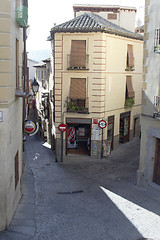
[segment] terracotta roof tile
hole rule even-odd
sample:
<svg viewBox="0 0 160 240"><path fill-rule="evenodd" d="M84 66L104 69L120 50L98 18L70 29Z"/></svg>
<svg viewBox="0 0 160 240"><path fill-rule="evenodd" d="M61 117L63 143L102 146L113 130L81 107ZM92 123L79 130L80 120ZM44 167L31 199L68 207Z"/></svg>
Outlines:
<svg viewBox="0 0 160 240"><path fill-rule="evenodd" d="M54 26L51 30L51 33L60 32L98 32L96 31L111 33L109 34L114 34L130 38L136 39L143 40L143 39L142 35L132 32L117 25L109 21L94 13L84 13L84 14L77 17L71 20L66 22L59 25Z"/></svg>

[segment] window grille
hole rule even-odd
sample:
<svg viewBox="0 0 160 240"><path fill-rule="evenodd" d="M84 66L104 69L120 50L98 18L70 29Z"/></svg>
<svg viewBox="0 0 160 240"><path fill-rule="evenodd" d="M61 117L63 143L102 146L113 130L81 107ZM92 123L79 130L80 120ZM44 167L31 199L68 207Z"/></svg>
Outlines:
<svg viewBox="0 0 160 240"><path fill-rule="evenodd" d="M154 52L156 53L160 53L160 29L156 29L155 32L154 46Z"/></svg>
<svg viewBox="0 0 160 240"><path fill-rule="evenodd" d="M160 96L154 96L154 105L155 111L156 113L160 113Z"/></svg>

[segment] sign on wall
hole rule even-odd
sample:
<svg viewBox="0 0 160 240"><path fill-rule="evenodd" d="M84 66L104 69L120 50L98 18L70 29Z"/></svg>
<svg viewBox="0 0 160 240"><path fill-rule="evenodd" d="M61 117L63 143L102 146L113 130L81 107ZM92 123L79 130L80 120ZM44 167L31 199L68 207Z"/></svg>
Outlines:
<svg viewBox="0 0 160 240"><path fill-rule="evenodd" d="M93 128L93 141L99 141L99 127L95 126Z"/></svg>

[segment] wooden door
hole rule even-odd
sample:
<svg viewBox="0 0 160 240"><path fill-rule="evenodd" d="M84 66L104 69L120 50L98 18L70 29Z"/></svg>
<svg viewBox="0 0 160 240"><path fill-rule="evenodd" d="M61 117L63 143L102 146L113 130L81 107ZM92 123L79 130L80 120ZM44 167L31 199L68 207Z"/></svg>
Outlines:
<svg viewBox="0 0 160 240"><path fill-rule="evenodd" d="M153 182L154 182L159 185L160 185L160 139L157 138L156 141L155 157L154 170L153 178Z"/></svg>
<svg viewBox="0 0 160 240"><path fill-rule="evenodd" d="M138 121L138 117L136 118L134 118L134 126L133 137L138 137L138 130L139 126Z"/></svg>
<svg viewBox="0 0 160 240"><path fill-rule="evenodd" d="M124 138L123 136L124 142L123 140L124 143L129 141L129 137L130 123L130 117L128 116L129 117L125 117L124 120Z"/></svg>
<svg viewBox="0 0 160 240"><path fill-rule="evenodd" d="M114 116L109 116L108 119L108 123L107 134L107 138L110 142L111 140L111 150L113 150L113 146L114 136Z"/></svg>

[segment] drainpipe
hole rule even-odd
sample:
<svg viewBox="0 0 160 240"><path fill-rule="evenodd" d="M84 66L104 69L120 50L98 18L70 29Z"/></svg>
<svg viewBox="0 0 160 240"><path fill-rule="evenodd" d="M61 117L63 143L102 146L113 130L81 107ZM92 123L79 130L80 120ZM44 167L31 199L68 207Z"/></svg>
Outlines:
<svg viewBox="0 0 160 240"><path fill-rule="evenodd" d="M23 40L24 44L23 57L23 81L24 79L23 86L23 92L26 92L27 72L27 63L26 48L26 27L24 27L23 30ZM25 97L23 100L23 135L24 133L25 117L26 113L25 108ZM28 93L28 88L27 90L27 95Z"/></svg>

